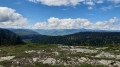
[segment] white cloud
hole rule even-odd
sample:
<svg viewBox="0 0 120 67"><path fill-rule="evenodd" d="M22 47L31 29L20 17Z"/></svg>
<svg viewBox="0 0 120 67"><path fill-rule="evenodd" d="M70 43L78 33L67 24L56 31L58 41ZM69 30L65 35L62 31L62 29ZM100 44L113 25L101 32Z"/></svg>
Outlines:
<svg viewBox="0 0 120 67"><path fill-rule="evenodd" d="M115 23L117 23L118 20L115 16L114 18L109 20L110 21L102 21L104 22L100 21L95 23L93 28L96 29L103 29L107 30L111 29L116 28Z"/></svg>
<svg viewBox="0 0 120 67"><path fill-rule="evenodd" d="M0 7L0 28L23 28L28 22L28 20L21 15L22 14L16 13L15 14L15 10L7 7Z"/></svg>
<svg viewBox="0 0 120 67"><path fill-rule="evenodd" d="M84 1L82 0L28 0L35 3L39 3L40 2L45 5L52 6L66 6L70 5L74 6L80 4L78 3Z"/></svg>
<svg viewBox="0 0 120 67"><path fill-rule="evenodd" d="M88 19L84 19L80 18L74 19L69 18L65 19L61 19L53 17L52 17L48 19L48 22L39 22L35 24L32 28L35 29L79 29L83 28L88 29L105 29L103 30L107 29L106 30L112 29L116 29L116 26L114 26L115 22L116 24L118 20L115 16L114 18L107 21L101 21L94 23L90 22Z"/></svg>
<svg viewBox="0 0 120 67"><path fill-rule="evenodd" d="M104 3L104 1L102 0L97 0L98 5L99 4Z"/></svg>
<svg viewBox="0 0 120 67"><path fill-rule="evenodd" d="M92 10L94 8L92 7L88 7L89 10Z"/></svg>
<svg viewBox="0 0 120 67"><path fill-rule="evenodd" d="M109 5L111 6L103 7L100 9L107 11L105 10L110 10L111 9L120 7L120 5Z"/></svg>
<svg viewBox="0 0 120 67"><path fill-rule="evenodd" d="M46 29L47 26L47 23L46 22L41 22L41 23L38 22L32 28L34 29ZM31 27L30 28L31 28Z"/></svg>
<svg viewBox="0 0 120 67"><path fill-rule="evenodd" d="M101 8L101 9L106 11L107 10L114 8L111 4L110 6L104 7Z"/></svg>
<svg viewBox="0 0 120 67"><path fill-rule="evenodd" d="M7 7L0 7L0 28L28 28L32 29L30 28L35 29L79 29L83 28L88 29L108 29L106 30L111 29L119 29L116 27L119 27L120 23L116 22L119 20L115 17L114 18L107 21L101 21L94 23L90 22L88 19L80 18L73 19L71 18L60 19L58 18L52 17L47 20L47 22L38 22L32 26L31 27L27 25L28 21L26 18L25 18L20 14L15 12L15 10ZM119 26L116 26L115 24L118 23L117 25Z"/></svg>
<svg viewBox="0 0 120 67"><path fill-rule="evenodd" d="M87 1L85 1L84 4L88 5L92 5L90 6L95 5L95 2L91 0Z"/></svg>
<svg viewBox="0 0 120 67"><path fill-rule="evenodd" d="M36 3L41 3L45 5L52 6L76 6L82 4L92 6L96 4L100 4L104 2L103 0L28 0L28 1Z"/></svg>
<svg viewBox="0 0 120 67"><path fill-rule="evenodd" d="M116 4L120 3L120 0L107 0L113 2Z"/></svg>
<svg viewBox="0 0 120 67"><path fill-rule="evenodd" d="M70 18L66 19L61 19L53 17L52 16L49 20L48 18L48 22L43 22L37 23L32 27L35 29L70 29L77 28L75 29L79 28L86 27L91 23L86 19L79 19L81 18L73 19Z"/></svg>
<svg viewBox="0 0 120 67"><path fill-rule="evenodd" d="M90 7L96 7L97 4L99 4L103 5L103 8L101 9L105 10L115 8L113 5L116 4L115 6L117 6L120 2L120 0L28 0L28 1L36 3L40 3L44 5L51 6L72 6L83 5L87 5L88 10L89 9L93 9ZM104 3L108 3L111 5L107 6L104 6L103 3L106 4ZM110 7L111 6L113 7Z"/></svg>

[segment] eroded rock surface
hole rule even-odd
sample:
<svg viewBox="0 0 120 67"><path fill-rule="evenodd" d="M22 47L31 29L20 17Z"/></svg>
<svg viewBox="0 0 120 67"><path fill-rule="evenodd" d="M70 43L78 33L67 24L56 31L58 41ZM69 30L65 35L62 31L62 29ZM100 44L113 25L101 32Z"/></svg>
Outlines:
<svg viewBox="0 0 120 67"><path fill-rule="evenodd" d="M0 61L4 61L8 60L8 61L14 58L16 56L8 56L4 57L0 57Z"/></svg>
<svg viewBox="0 0 120 67"><path fill-rule="evenodd" d="M34 50L24 51L24 54L25 52L28 56L29 57L25 56L27 57L22 56L24 57L18 57L18 58L14 56L12 56L0 57L0 61L2 61L7 60L12 62L12 66L15 67L16 67L15 65L36 65L34 64L38 63L53 65L62 65L67 66L69 65L73 67L76 65L79 65L85 63L95 65L106 65L112 67L120 67L120 61L117 60L120 60L120 56L118 51L118 49L116 54L115 55L113 51L113 53L105 51L103 51L109 47L97 48L91 49L90 47L80 46L58 46L58 48L57 49L53 49L51 48L48 50L49 49L45 50L46 49L42 50L44 49L38 50ZM31 56L32 55L33 53L33 56ZM19 66L21 67L23 66ZM115 51L116 53L116 50ZM30 56L29 55L30 53Z"/></svg>
<svg viewBox="0 0 120 67"><path fill-rule="evenodd" d="M74 49L70 49L70 51L73 51L85 53L97 53L99 51L97 50L93 50L87 49L78 48Z"/></svg>
<svg viewBox="0 0 120 67"><path fill-rule="evenodd" d="M95 56L95 57L106 58L115 58L115 55L110 54L112 53L105 52L101 52L101 53Z"/></svg>

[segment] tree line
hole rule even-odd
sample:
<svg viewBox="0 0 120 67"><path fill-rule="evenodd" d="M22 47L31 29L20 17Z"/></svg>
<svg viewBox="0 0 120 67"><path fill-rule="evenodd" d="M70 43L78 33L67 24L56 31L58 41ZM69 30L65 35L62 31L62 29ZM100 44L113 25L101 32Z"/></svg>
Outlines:
<svg viewBox="0 0 120 67"><path fill-rule="evenodd" d="M19 36L12 32L8 30L4 29L0 29L0 46L3 45L12 45L23 44L24 43L20 38Z"/></svg>

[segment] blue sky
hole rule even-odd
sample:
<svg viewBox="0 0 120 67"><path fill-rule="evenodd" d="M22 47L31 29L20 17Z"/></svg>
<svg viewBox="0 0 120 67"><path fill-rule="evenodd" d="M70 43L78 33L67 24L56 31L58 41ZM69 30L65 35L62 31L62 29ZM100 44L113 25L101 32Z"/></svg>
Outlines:
<svg viewBox="0 0 120 67"><path fill-rule="evenodd" d="M76 29L80 28L93 29L106 29L119 30L120 28L118 28L120 23L119 24L120 14L120 0L0 0L0 10L4 10L4 11L0 13L3 16L0 16L1 19L2 17L2 20L0 20L0 27L5 28L22 28L39 29ZM12 14L12 17L13 18L8 18L10 19L6 21L2 21L4 17L5 20L7 15L11 10L15 10L11 13L11 15L9 16L7 16L7 17L11 17ZM14 13L17 13L21 15L22 16L18 16L19 20L19 21L14 17L13 16L14 15L17 15ZM15 21L13 22L11 22L11 19L15 19ZM2 13L6 11L9 11L6 13ZM10 10L8 9L12 9ZM7 8L4 8L5 7ZM2 9L3 8L5 9Z"/></svg>

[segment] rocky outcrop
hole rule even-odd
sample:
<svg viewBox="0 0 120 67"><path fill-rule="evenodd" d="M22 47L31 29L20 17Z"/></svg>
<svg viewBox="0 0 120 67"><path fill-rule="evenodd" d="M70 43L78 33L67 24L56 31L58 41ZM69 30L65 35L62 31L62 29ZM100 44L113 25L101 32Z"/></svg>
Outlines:
<svg viewBox="0 0 120 67"><path fill-rule="evenodd" d="M119 62L120 56L118 51L118 54L114 54L114 51L113 53L105 51L103 50L106 50L102 48L102 51L100 47L99 49L97 48L98 49L94 48L95 49L91 48L82 46L83 47L75 46L58 46L58 48L54 49L56 48L52 49L51 48L48 50L49 49L45 50L47 49L33 50L26 51L22 52L25 53L29 55L31 56L27 56L29 57L18 57L12 56L0 57L0 61L2 61L7 60L12 62L11 66L12 65L13 67L17 67L14 65L18 65L20 67L19 65L32 65L30 66L37 64L35 63L39 63L51 65L59 65L70 66L74 67L74 66L83 64L84 63L94 65L102 65L112 67L120 67L120 60ZM82 54L84 55L79 55ZM33 55L32 57L31 55Z"/></svg>
<svg viewBox="0 0 120 67"><path fill-rule="evenodd" d="M8 60L8 61L14 58L16 56L8 56L4 57L0 57L0 61L4 61Z"/></svg>

